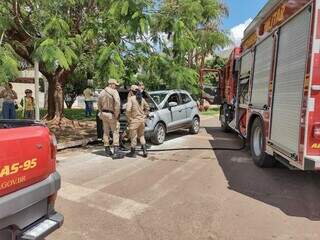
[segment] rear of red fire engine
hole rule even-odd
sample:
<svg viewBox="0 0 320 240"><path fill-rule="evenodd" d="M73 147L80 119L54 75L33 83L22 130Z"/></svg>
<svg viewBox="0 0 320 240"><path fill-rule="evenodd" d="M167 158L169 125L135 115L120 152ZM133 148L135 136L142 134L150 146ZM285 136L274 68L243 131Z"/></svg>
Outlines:
<svg viewBox="0 0 320 240"><path fill-rule="evenodd" d="M233 129L248 141L253 161L260 167L272 167L277 160L293 168L305 170L320 170L320 0L269 0L262 10L245 31L245 35L240 48L233 49L224 71L224 76L220 81L220 85L222 101L220 119L222 127L225 131Z"/></svg>

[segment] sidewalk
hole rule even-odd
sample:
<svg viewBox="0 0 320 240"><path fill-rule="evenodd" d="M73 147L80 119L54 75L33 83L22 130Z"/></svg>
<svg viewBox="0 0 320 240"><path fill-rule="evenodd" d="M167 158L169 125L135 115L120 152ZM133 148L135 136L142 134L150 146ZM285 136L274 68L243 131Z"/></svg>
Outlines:
<svg viewBox="0 0 320 240"><path fill-rule="evenodd" d="M80 127L75 128L71 127L55 128L50 128L50 129L56 136L58 143L57 149L60 150L81 146L85 146L89 143L91 143L97 141L97 137L96 122L94 121L82 121L84 122L80 122ZM210 119L214 116L214 113L208 113L206 114L201 114L200 119L201 117L201 121L204 121Z"/></svg>
<svg viewBox="0 0 320 240"><path fill-rule="evenodd" d="M57 139L58 143L57 149L59 150L63 150L63 149L87 145L88 143L96 141L97 139L96 123L93 121L87 121L85 122L80 122L80 127L75 128L71 127L55 128L50 128L50 129L55 135Z"/></svg>

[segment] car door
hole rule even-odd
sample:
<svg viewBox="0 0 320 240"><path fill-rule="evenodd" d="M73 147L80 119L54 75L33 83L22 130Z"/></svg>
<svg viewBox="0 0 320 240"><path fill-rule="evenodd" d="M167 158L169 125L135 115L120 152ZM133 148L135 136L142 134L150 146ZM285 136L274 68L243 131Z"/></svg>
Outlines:
<svg viewBox="0 0 320 240"><path fill-rule="evenodd" d="M168 120L167 125L169 131L179 128L183 125L186 118L186 111L184 107L181 103L180 97L178 93L172 93L168 98L164 107L165 112L167 120ZM177 104L177 106L173 107L169 107L169 103L172 102L176 102Z"/></svg>
<svg viewBox="0 0 320 240"><path fill-rule="evenodd" d="M184 123L187 124L191 123L193 119L193 110L196 106L195 107L194 100L193 102L191 96L190 96L186 93L181 93L180 95L181 97L182 105L185 110L186 116Z"/></svg>

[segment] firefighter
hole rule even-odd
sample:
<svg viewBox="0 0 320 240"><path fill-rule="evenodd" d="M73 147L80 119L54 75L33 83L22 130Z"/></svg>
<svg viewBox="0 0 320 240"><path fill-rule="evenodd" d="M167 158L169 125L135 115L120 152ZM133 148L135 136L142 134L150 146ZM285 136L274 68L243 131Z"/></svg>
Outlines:
<svg viewBox="0 0 320 240"><path fill-rule="evenodd" d="M126 115L128 120L129 126L130 135L131 143L131 152L126 156L134 158L136 157L136 150L137 140L139 137L143 152L143 157L147 158L147 151L146 142L144 134L146 117L149 115L149 106L142 96L142 93L136 85L134 85L130 88L134 95L129 98L126 108Z"/></svg>
<svg viewBox="0 0 320 240"><path fill-rule="evenodd" d="M103 127L104 131L103 139L105 148L105 152L107 156L111 156L115 159L119 159L123 157L120 152L119 145L119 135L120 125L119 121L120 117L120 97L117 88L119 86L118 82L114 79L110 79L108 82L108 86L101 92L99 96L98 101L99 116L103 123ZM110 145L110 129L113 134L113 140L114 154L111 150Z"/></svg>
<svg viewBox="0 0 320 240"><path fill-rule="evenodd" d="M147 97L147 92L146 94L144 83L141 81L139 81L137 87L138 85L138 88L142 94L143 97L146 101Z"/></svg>
<svg viewBox="0 0 320 240"><path fill-rule="evenodd" d="M141 81L139 82L138 83L138 87L141 93L142 92L143 93L145 89L144 83Z"/></svg>

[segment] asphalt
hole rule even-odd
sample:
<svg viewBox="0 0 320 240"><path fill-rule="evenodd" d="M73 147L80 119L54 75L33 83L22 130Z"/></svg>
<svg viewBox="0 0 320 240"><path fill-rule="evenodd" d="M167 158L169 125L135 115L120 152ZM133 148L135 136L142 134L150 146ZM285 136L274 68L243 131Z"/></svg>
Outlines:
<svg viewBox="0 0 320 240"><path fill-rule="evenodd" d="M147 158L113 160L105 157L101 146L91 146L58 153L58 168L63 180L56 207L65 217L65 222L62 228L50 236L49 240L130 240L194 240L201 239L206 240L235 239L248 240L252 239L299 240L320 239L320 175L316 173L289 170L281 165L271 169L259 169L253 163L247 150L237 151L184 151L153 153ZM168 141L158 148L187 147L227 147L240 148L241 140L235 135L221 132L217 117L203 119L201 132L197 135L190 135L185 130L168 136Z"/></svg>

